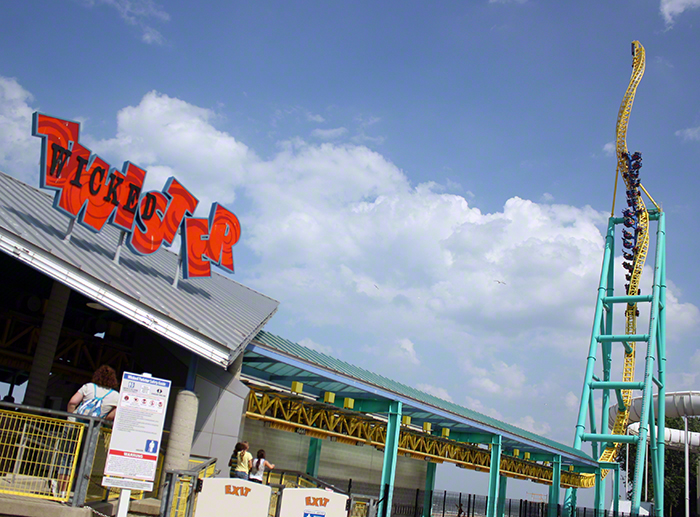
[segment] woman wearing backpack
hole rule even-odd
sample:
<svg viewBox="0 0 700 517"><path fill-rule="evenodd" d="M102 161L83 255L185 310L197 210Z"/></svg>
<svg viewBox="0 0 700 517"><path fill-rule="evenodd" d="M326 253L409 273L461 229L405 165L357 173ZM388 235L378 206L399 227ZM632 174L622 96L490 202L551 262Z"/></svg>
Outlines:
<svg viewBox="0 0 700 517"><path fill-rule="evenodd" d="M67 411L71 413L83 414L95 416L99 416L107 420L114 420L117 405L119 400L119 385L114 369L107 365L101 365L94 373L92 377L92 382L85 384L73 395L68 403Z"/></svg>
<svg viewBox="0 0 700 517"><path fill-rule="evenodd" d="M92 375L92 382L83 385L71 398L67 406L67 412L72 413L89 416L97 416L109 420L114 420L119 399L119 385L114 369L107 365L102 365ZM60 447L61 464L58 474L57 495L64 496L70 485L70 474L72 466L79 459L75 455L76 439L74 435L75 429L69 428L64 431L63 442ZM68 420L75 420L72 416Z"/></svg>
<svg viewBox="0 0 700 517"><path fill-rule="evenodd" d="M266 468L270 470L274 469L275 465L268 462L265 458L265 451L261 448L257 453L257 457L252 463L252 467L249 474L249 480L256 483L263 484L263 475Z"/></svg>

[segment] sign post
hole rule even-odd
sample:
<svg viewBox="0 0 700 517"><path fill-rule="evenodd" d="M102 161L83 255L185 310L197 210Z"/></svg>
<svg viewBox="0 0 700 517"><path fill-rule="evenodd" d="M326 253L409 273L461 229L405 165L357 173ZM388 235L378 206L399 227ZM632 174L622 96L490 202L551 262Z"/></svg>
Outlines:
<svg viewBox="0 0 700 517"><path fill-rule="evenodd" d="M122 489L118 509L118 516L126 515L130 493L132 489L149 491L153 489L163 428L171 385L171 381L153 377L149 374L139 374L124 372L120 390L120 396L115 419L102 482L103 486Z"/></svg>

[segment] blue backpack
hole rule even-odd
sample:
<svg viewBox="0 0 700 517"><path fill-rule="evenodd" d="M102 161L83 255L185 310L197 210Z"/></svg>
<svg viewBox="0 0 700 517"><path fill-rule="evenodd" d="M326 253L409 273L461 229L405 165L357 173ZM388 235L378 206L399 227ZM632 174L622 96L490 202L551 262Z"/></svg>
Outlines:
<svg viewBox="0 0 700 517"><path fill-rule="evenodd" d="M89 399L84 399L76 409L75 413L88 416L102 417L102 407L103 399L113 391L111 388L106 394L101 397L96 397ZM95 384L95 395L97 395L97 387Z"/></svg>

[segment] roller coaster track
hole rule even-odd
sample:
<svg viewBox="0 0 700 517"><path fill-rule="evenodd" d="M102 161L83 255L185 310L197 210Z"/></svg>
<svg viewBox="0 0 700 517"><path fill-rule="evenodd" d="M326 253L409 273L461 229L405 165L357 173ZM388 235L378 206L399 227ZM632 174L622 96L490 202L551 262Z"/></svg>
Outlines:
<svg viewBox="0 0 700 517"><path fill-rule="evenodd" d="M645 70L645 50L637 40L632 45L633 61L631 78L619 109L616 128L616 153L617 163L612 211L608 224L598 296L574 443L575 448L581 449L583 442L592 442L593 454L598 456L598 445L602 444L603 450L599 457L599 484L593 474L583 474L583 486L595 486L596 509L603 509L605 493L603 480L616 463L621 444L630 443L638 446L633 479L641 480L646 458L647 442L651 443L650 451L654 489L655 515L663 516L663 481L664 441L657 431L658 422L664 422L664 405L656 411L652 403L655 385L662 400L665 396L665 350L666 302L665 215L640 182L641 152L629 153L626 141L628 124L636 92ZM657 221L655 261L651 293L641 294L640 284L649 250L650 221ZM615 296L615 251L614 238L616 225L622 225L622 253L627 282L623 296ZM640 431L638 437L626 434L634 390L641 390ZM612 343L623 343L624 355L621 381L611 380ZM638 342L646 342L645 367L642 382L635 381L635 355ZM650 303L649 331L645 334L637 334L638 303ZM625 305L625 334L613 333L613 308L615 304ZM615 203L619 176L624 180L627 205L622 212L622 217L615 217ZM600 431L596 430L594 390L603 390L603 412ZM639 513L642 483L637 482L632 486L631 513ZM575 505L575 494L567 490L566 507L569 515ZM617 395L617 412L608 414L611 391ZM602 354L602 379L595 375L599 347ZM645 205L642 192L656 208L650 212ZM654 364L658 365L658 377L654 376ZM591 432L585 432L587 420Z"/></svg>
<svg viewBox="0 0 700 517"><path fill-rule="evenodd" d="M618 112L616 131L617 170L615 185L620 175L624 179L629 207L626 213L630 213L631 217L626 218L625 226L635 230L632 252L632 264L628 269L627 295L638 294L641 277L647 255L649 243L649 214L640 193L638 171L641 166L641 158L637 152L633 155L637 160L631 160L628 152L626 138L629 119L637 88L645 71L645 50L639 41L633 41L633 68L631 78ZM621 390L625 408L624 412L619 410L611 434L625 435L629 416L629 409L632 398L632 390ZM630 351L624 355L623 382L630 382L634 381L636 343L630 342ZM635 335L637 328L637 304L628 304L625 313L626 326L625 331L626 335ZM600 457L600 462L615 462L621 443L614 443L605 448ZM609 471L605 470L602 475L606 476ZM631 241L622 241L624 245ZM629 254L624 257L630 259Z"/></svg>

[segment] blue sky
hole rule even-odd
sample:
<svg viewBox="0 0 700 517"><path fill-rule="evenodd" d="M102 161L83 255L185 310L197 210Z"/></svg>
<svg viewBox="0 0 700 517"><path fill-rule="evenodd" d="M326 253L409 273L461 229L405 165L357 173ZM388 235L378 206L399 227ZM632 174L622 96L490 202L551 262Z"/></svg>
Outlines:
<svg viewBox="0 0 700 517"><path fill-rule="evenodd" d="M234 251L237 280L282 302L267 330L563 442L571 444L602 254L602 230L611 207L615 162L611 149L617 112L631 72L630 42L638 38L647 49L647 67L631 117L627 146L644 154L642 182L668 214L669 389L699 389L700 284L695 270L696 248L690 226L698 193L697 166L700 156L699 44L700 0L589 1L353 2L154 2L147 0L64 0L42 3L8 0L0 9L0 170L37 186L39 141L29 135L32 111L82 121L83 140L115 166L128 159L148 169L150 187L159 188L173 174L198 195L205 212L212 201L221 201L239 216L244 234ZM443 473L440 482L452 489L450 477Z"/></svg>

